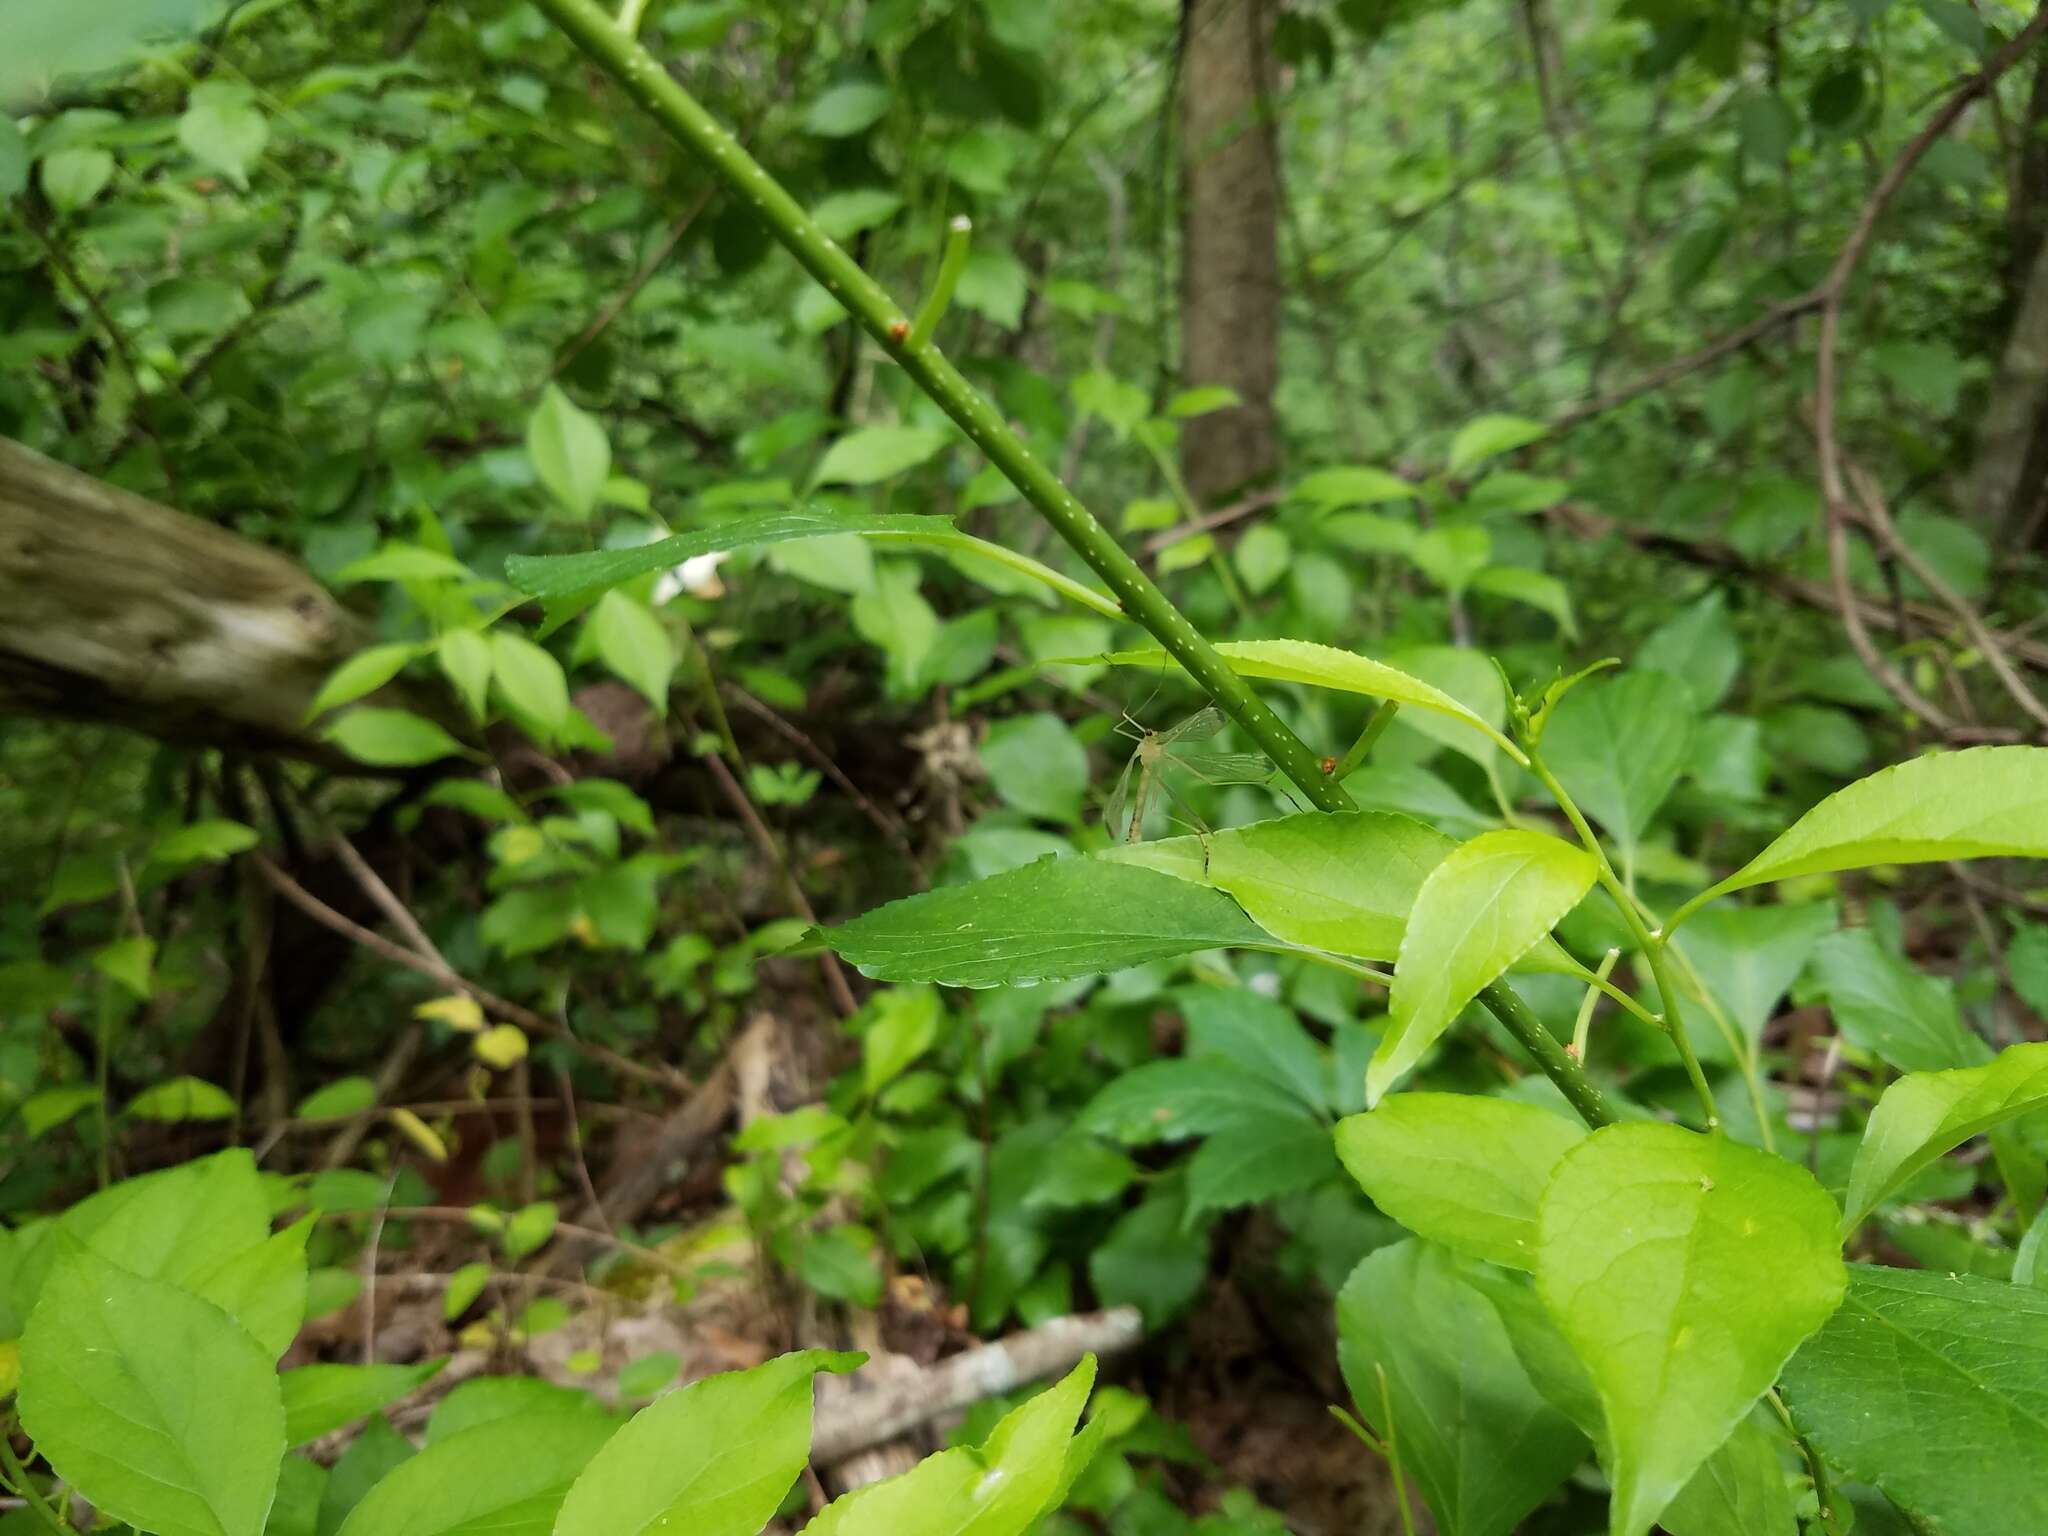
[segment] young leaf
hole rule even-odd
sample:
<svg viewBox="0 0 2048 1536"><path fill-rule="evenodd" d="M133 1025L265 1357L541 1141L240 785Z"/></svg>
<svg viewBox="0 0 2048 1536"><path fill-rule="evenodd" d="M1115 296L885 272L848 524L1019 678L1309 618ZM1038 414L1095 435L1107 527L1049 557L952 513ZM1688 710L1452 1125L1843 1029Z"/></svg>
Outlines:
<svg viewBox="0 0 2048 1536"><path fill-rule="evenodd" d="M1845 1230L1851 1230L1907 1180L1950 1150L1997 1125L2048 1106L2048 1041L2011 1046L1981 1067L1907 1074L1888 1086L1871 1115L1853 1165L1846 1202Z"/></svg>
<svg viewBox="0 0 2048 1536"><path fill-rule="evenodd" d="M1420 1236L1471 1257L1522 1270L1535 1268L1538 1202L1560 1157L1586 1135L1582 1127L1544 1108L1467 1094L1412 1092L1392 1096L1370 1113L1347 1117L1335 1128L1338 1157L1378 1208Z"/></svg>
<svg viewBox="0 0 2048 1536"><path fill-rule="evenodd" d="M1368 1103L1375 1106L1393 1083L1414 1066L1468 1003L1548 934L1591 888L1598 868L1586 851L1549 835L1521 830L1491 832L1458 847L1425 879L1404 935L1391 989L1387 1031L1367 1070Z"/></svg>
<svg viewBox="0 0 2048 1536"><path fill-rule="evenodd" d="M1794 1419L1829 1462L1871 1484L1943 1536L2010 1536L2048 1528L2048 1293L1981 1278L1851 1265L1848 1294L1841 1308L1785 1367L1784 1388Z"/></svg>
<svg viewBox="0 0 2048 1536"><path fill-rule="evenodd" d="M2000 746L1931 754L1888 768L1853 783L1824 799L1740 870L1686 904L1685 912L1728 892L1796 876L1869 866L1989 857L2048 857L2048 747Z"/></svg>
<svg viewBox="0 0 2048 1536"><path fill-rule="evenodd" d="M1456 435L1449 450L1446 467L1449 474L1459 477L1484 460L1532 443L1547 435L1548 429L1543 423L1509 415L1485 415L1468 422Z"/></svg>
<svg viewBox="0 0 2048 1536"><path fill-rule="evenodd" d="M1612 1441L1611 1536L1641 1536L1772 1384L1786 1359L1839 1305L1845 1282L1834 1204L1804 1168L1736 1143L1663 1124L1637 1123L1603 1128L1566 1153L1541 1202L1536 1277L1541 1300L1598 1389Z"/></svg>
<svg viewBox="0 0 2048 1536"><path fill-rule="evenodd" d="M1086 1355L1067 1377L1006 1415L982 1446L950 1449L928 1458L903 1475L862 1488L835 1501L804 1529L802 1536L1019 1536L1031 1529L1058 1490L1075 1425L1095 1377L1095 1359Z"/></svg>
<svg viewBox="0 0 2048 1536"><path fill-rule="evenodd" d="M105 1513L162 1536L262 1536L285 1447L283 1410L272 1359L220 1309L165 1282L142 1278L61 1235L63 1246L22 1339L21 1422L54 1469Z"/></svg>
<svg viewBox="0 0 2048 1536"><path fill-rule="evenodd" d="M1542 733L1543 757L1580 807L1610 833L1619 846L1624 867L1632 866L1645 833L1687 764L1695 729L1691 694L1679 680L1660 673L1635 671L1589 679L1558 702Z"/></svg>
<svg viewBox="0 0 2048 1536"><path fill-rule="evenodd" d="M471 718L480 724L484 718L492 668L491 646L483 634L471 629L453 629L442 635L436 644L436 658L441 669L463 703Z"/></svg>
<svg viewBox="0 0 2048 1536"><path fill-rule="evenodd" d="M1476 712L1433 685L1365 656L1312 642L1295 640L1226 642L1215 647L1222 659L1242 676L1303 684L1387 699L1451 718L1486 736L1518 764L1527 761L1519 748ZM1064 658L1068 664L1102 664L1164 669L1174 664L1162 649L1147 649L1081 658Z"/></svg>
<svg viewBox="0 0 2048 1536"><path fill-rule="evenodd" d="M313 1364L282 1372L279 1378L285 1414L285 1432L288 1445L297 1447L372 1413L428 1381L447 1363L444 1358L411 1364Z"/></svg>
<svg viewBox="0 0 2048 1536"><path fill-rule="evenodd" d="M1403 1468L1413 1476L1445 1536L1507 1536L1585 1458L1586 1439L1531 1383L1492 1304L1466 1281L1449 1252L1411 1239L1370 1254L1356 1269L1338 1298L1339 1358L1347 1386L1362 1417L1383 1439L1391 1433L1398 1442Z"/></svg>
<svg viewBox="0 0 2048 1536"><path fill-rule="evenodd" d="M370 647L353 655L330 675L307 708L305 718L312 719L327 711L354 701L389 683L420 651L413 644L395 643Z"/></svg>
<svg viewBox="0 0 2048 1536"><path fill-rule="evenodd" d="M553 1536L637 1536L673 1528L699 1536L754 1536L775 1512L808 1458L811 1439L813 1377L820 1371L845 1372L857 1367L864 1356L813 1350L783 1355L751 1370L726 1373L692 1383L641 1410L592 1460L565 1500Z"/></svg>
<svg viewBox="0 0 2048 1536"><path fill-rule="evenodd" d="M360 762L381 767L415 767L464 752L463 747L438 724L403 710L364 707L349 712L324 729L322 735Z"/></svg>
<svg viewBox="0 0 2048 1536"><path fill-rule="evenodd" d="M1390 960L1398 954L1407 918L1426 877L1456 846L1453 840L1418 821L1396 814L1307 812L1210 834L1117 845L1097 857L1141 865L1230 893L1261 928L1283 941L1365 959Z"/></svg>
<svg viewBox="0 0 2048 1536"><path fill-rule="evenodd" d="M666 716L669 685L677 665L675 646L657 617L647 607L615 589L603 595L589 621L597 654L611 671L646 696L658 715Z"/></svg>
<svg viewBox="0 0 2048 1536"><path fill-rule="evenodd" d="M1048 859L973 883L941 888L884 905L818 936L868 977L895 982L929 981L953 986L984 987L1057 980L1102 973L1211 948L1272 943L1227 896L1151 870L1089 858Z"/></svg>
<svg viewBox="0 0 2048 1536"><path fill-rule="evenodd" d="M611 449L603 426L571 402L560 389L550 383L527 423L527 449L536 474L568 514L579 522L589 518L610 473Z"/></svg>
<svg viewBox="0 0 2048 1536"><path fill-rule="evenodd" d="M491 1420L439 1438L430 1434L427 1447L392 1470L357 1503L339 1530L339 1536L469 1536L487 1531L493 1536L549 1536L572 1483L618 1427L610 1417L596 1412L537 1410Z"/></svg>

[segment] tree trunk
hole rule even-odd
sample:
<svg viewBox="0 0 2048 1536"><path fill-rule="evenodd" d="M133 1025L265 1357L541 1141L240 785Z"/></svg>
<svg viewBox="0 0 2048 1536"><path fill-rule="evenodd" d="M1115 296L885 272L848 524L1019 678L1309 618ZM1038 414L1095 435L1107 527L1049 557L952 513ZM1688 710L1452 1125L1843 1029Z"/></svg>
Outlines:
<svg viewBox="0 0 2048 1536"><path fill-rule="evenodd" d="M294 562L224 529L134 495L0 438L0 714L39 715L122 725L176 743L340 760L305 724L307 706L333 666L371 638L366 628Z"/></svg>
<svg viewBox="0 0 2048 1536"><path fill-rule="evenodd" d="M1270 99L1273 89L1274 0L1184 0L1179 111L1183 162L1182 236L1182 376L1189 386L1224 385L1236 391L1242 405L1201 417L1182 434L1182 471L1194 499L1207 508L1279 467L1273 396L1277 377L1281 287L1279 267L1280 165Z"/></svg>

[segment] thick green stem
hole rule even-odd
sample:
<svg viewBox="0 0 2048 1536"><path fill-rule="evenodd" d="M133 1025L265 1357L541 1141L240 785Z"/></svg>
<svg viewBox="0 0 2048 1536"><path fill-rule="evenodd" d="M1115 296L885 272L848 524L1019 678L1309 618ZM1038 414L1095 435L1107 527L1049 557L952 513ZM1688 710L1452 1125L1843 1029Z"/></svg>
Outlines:
<svg viewBox="0 0 2048 1536"><path fill-rule="evenodd" d="M1355 810L1355 803L1317 757L1224 661L1111 534L1030 451L991 402L983 398L930 340L911 346L911 321L888 295L655 59L590 0L536 0L540 8L671 135L752 208L772 233L986 455L1105 583L1129 617L1143 626L1318 810ZM1591 1125L1611 1121L1596 1089L1503 981L1481 992L1482 1001L1522 1043Z"/></svg>

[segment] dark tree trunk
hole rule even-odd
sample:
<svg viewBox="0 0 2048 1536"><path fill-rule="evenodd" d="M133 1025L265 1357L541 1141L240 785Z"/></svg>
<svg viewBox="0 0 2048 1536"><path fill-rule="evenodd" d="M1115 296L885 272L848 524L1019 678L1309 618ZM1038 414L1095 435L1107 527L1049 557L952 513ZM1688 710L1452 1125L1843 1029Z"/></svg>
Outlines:
<svg viewBox="0 0 2048 1536"><path fill-rule="evenodd" d="M1182 434L1182 468L1191 494L1206 507L1279 468L1274 405L1281 294L1278 241L1281 191L1277 136L1270 101L1274 85L1274 0L1184 0L1179 106L1183 165L1182 232L1182 377L1189 386L1222 385L1236 390L1242 405L1203 417Z"/></svg>

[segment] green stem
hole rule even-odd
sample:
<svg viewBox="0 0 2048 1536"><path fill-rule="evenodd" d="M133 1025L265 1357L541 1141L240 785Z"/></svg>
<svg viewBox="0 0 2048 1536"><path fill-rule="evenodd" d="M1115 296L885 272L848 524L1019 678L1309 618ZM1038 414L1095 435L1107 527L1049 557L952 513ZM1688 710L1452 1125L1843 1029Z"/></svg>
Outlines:
<svg viewBox="0 0 2048 1536"><path fill-rule="evenodd" d="M4 1468L8 1480L14 1491L50 1530L61 1536L75 1536L74 1529L58 1515L36 1488L12 1446L11 1437L16 1426L12 1422L0 1427L0 1468Z"/></svg>
<svg viewBox="0 0 2048 1536"><path fill-rule="evenodd" d="M1814 1486L1818 1515L1823 1528L1831 1536L1840 1531L1839 1514L1834 1508L1832 1491L1824 1462L1814 1447L1798 1428L1776 1386L1767 1391L1766 1397L1783 1426L1797 1444Z"/></svg>
<svg viewBox="0 0 2048 1536"><path fill-rule="evenodd" d="M1704 1112L1707 1131L1718 1134L1721 1125L1717 1104L1686 1031L1678 993L1664 956L1662 939L1653 937L1638 912L1634 900L1617 875L1601 843L1567 791L1553 775L1532 743L1528 749L1531 769L1562 810L1596 864L1599 882L1612 898L1640 951L1648 962L1663 1008L1663 1026L1671 1037Z"/></svg>
<svg viewBox="0 0 2048 1536"><path fill-rule="evenodd" d="M1604 959L1599 969L1593 971L1579 965L1571 974L1595 993L1604 994L1642 1022L1661 1032L1667 1031L1668 1027L1666 1020L1651 1012L1627 992L1610 981L1613 959ZM1610 951L1608 955L1613 956L1618 952Z"/></svg>
<svg viewBox="0 0 2048 1536"><path fill-rule="evenodd" d="M1341 782L1361 765L1393 720L1400 708L1399 701L1389 699L1381 702L1369 718L1358 737L1340 760L1333 776Z"/></svg>
<svg viewBox="0 0 2048 1536"><path fill-rule="evenodd" d="M1107 530L1031 452L1002 415L930 341L910 347L910 321L879 284L819 228L789 193L643 48L590 0L536 0L540 8L675 139L698 158L766 223L772 233L958 426L1100 577L1129 617L1143 626L1317 809L1333 812L1355 810L1355 803L1307 746L1222 658ZM1504 984L1496 982L1480 995L1591 1125L1611 1120L1594 1086Z"/></svg>
<svg viewBox="0 0 2048 1536"><path fill-rule="evenodd" d="M929 345L949 305L967 261L971 241L972 223L964 214L950 220L939 269L933 287L910 330L905 346L912 349L921 349Z"/></svg>
<svg viewBox="0 0 2048 1536"><path fill-rule="evenodd" d="M1587 1059L1590 1027L1599 994L1598 985L1589 985L1584 996L1576 1019L1571 1046L1572 1054L1582 1063ZM1597 969L1593 974L1597 983L1605 983L1619 959L1620 950L1610 948L1603 957Z"/></svg>

